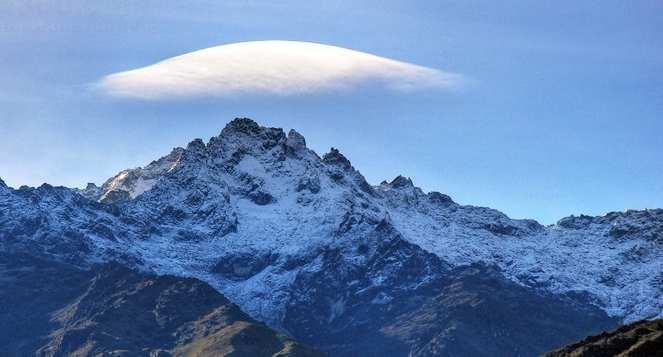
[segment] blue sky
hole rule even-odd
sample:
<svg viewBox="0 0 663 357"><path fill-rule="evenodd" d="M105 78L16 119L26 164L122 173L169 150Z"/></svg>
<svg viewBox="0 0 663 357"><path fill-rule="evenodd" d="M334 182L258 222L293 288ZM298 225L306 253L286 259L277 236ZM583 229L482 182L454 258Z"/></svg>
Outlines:
<svg viewBox="0 0 663 357"><path fill-rule="evenodd" d="M9 1L0 4L0 175L10 186L50 184L82 187L87 181L99 183L123 168L141 166L196 137L210 138L235 116L250 116L264 125L294 128L306 136L309 146L322 154L332 146L339 148L373 184L403 173L424 189L445 192L461 203L495 207L516 218L532 217L548 224L570 214L599 214L615 210L663 207L663 3L659 1L418 1L331 1L315 4L303 1L195 1L191 2L143 1L90 2L86 1ZM170 57L213 46L235 42L273 39L305 41L334 45L463 75L473 83L460 91L424 90L404 94L372 88L346 93L317 93L285 97L267 95L168 101L147 101L113 98L92 89L92 85L108 74L145 66Z"/></svg>

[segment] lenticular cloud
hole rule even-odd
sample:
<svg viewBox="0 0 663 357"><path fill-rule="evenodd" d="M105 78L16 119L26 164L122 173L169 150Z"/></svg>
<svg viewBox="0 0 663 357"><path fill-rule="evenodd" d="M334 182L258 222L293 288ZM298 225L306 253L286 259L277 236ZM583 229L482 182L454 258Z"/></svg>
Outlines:
<svg viewBox="0 0 663 357"><path fill-rule="evenodd" d="M145 67L109 75L103 78L99 85L106 93L115 96L145 99L162 99L196 97L219 97L254 94L294 95L321 92L352 90L365 85L377 85L391 90L404 91L435 88L446 89L457 87L463 78L459 75L339 47L306 42L284 41L257 41L230 44L213 47L170 58Z"/></svg>

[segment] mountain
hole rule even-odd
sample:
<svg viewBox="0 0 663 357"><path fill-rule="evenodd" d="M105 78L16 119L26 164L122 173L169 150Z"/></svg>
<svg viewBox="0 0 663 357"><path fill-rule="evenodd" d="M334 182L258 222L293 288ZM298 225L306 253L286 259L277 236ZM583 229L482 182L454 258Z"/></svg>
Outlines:
<svg viewBox="0 0 663 357"><path fill-rule="evenodd" d="M549 357L596 357L609 356L632 357L640 356L655 357L659 357L663 356L663 319L651 320L653 321L646 320L640 321L621 327L615 331L605 332L599 335L589 337L579 342L549 353L544 356Z"/></svg>
<svg viewBox="0 0 663 357"><path fill-rule="evenodd" d="M403 176L371 186L340 151L333 148L321 157L306 147L305 137L294 131L263 127L244 117L229 122L219 135L206 142L197 139L142 168L124 170L101 185L77 189L49 186L12 188L0 183L0 250L12 254L24 253L85 268L111 260L147 272L200 279L211 285L254 318L301 341L336 355L479 355L534 355L615 326L621 322L663 315L663 209L611 213L598 217L567 217L548 227L531 220L516 220L490 208L461 205L443 193L423 191Z"/></svg>
<svg viewBox="0 0 663 357"><path fill-rule="evenodd" d="M0 257L0 300L2 304L0 312L0 344L3 356L79 356L102 355L125 356L294 356L322 356L251 319L235 305L208 285L196 279L142 274L117 264L106 264L91 270L82 270L67 264L35 258L28 255L2 253Z"/></svg>

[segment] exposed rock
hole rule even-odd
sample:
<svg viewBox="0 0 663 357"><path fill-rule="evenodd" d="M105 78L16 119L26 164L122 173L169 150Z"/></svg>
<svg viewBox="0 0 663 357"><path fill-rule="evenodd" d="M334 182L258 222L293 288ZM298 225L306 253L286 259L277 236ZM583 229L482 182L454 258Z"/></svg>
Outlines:
<svg viewBox="0 0 663 357"><path fill-rule="evenodd" d="M81 195L91 200L98 200L101 194L101 188L96 185L96 184L92 183L88 183L85 188L79 191Z"/></svg>
<svg viewBox="0 0 663 357"><path fill-rule="evenodd" d="M323 159L322 157L323 162L329 165L334 165L339 167L345 170L352 170L352 166L349 160L337 149L332 147L328 153L324 154Z"/></svg>
<svg viewBox="0 0 663 357"><path fill-rule="evenodd" d="M254 191L252 192L251 192L247 195L251 201L259 205L266 205L271 203L274 201L274 197L268 193L261 191Z"/></svg>
<svg viewBox="0 0 663 357"><path fill-rule="evenodd" d="M187 145L186 150L189 151L204 151L206 146L204 142L200 138L196 138Z"/></svg>
<svg viewBox="0 0 663 357"><path fill-rule="evenodd" d="M245 280L257 274L267 267L275 263L278 257L277 255L273 254L258 255L254 254L237 254L230 256L225 256L219 259L219 262L212 268L212 272L222 275L227 278L235 280Z"/></svg>
<svg viewBox="0 0 663 357"><path fill-rule="evenodd" d="M409 178L404 177L400 175L399 175L391 181L388 185L392 188L414 187L412 180Z"/></svg>
<svg viewBox="0 0 663 357"><path fill-rule="evenodd" d="M310 176L308 177L302 177L299 181L297 185L296 190L298 192L305 190L307 190L312 193L317 194L315 193L319 193L320 189L320 180L318 176Z"/></svg>
<svg viewBox="0 0 663 357"><path fill-rule="evenodd" d="M573 216L566 217L558 221L557 224L559 226L570 229L581 229L586 228L593 222L593 217L585 215L581 215L577 217L572 215Z"/></svg>
<svg viewBox="0 0 663 357"><path fill-rule="evenodd" d="M270 128L262 127L252 120L248 118L236 118L226 125L219 136L211 139L208 146L212 152L224 152L223 148L228 148L234 146L242 146L251 150L268 150L278 145L286 143L286 137L282 129L278 128Z"/></svg>
<svg viewBox="0 0 663 357"><path fill-rule="evenodd" d="M428 197L431 202L438 205L442 205L445 206L450 205L455 203L451 198L450 196L435 191L428 193Z"/></svg>
<svg viewBox="0 0 663 357"><path fill-rule="evenodd" d="M286 145L295 151L297 151L306 148L306 142L304 137L299 133L293 129L291 129L288 133L287 139L286 141Z"/></svg>
<svg viewBox="0 0 663 357"><path fill-rule="evenodd" d="M481 265L451 269L437 257L403 240L388 222L384 221L375 227L374 231L361 240L352 237L352 230L339 239L348 239L352 244L336 244L311 259L322 266L313 271L305 270L297 276L284 320L284 327L299 339L319 347L332 355L397 356L526 356L539 354L555 346L591 332L615 326L618 322L594 306L579 304L572 299L538 294L503 278L498 271Z"/></svg>
<svg viewBox="0 0 663 357"><path fill-rule="evenodd" d="M231 121L226 125L222 131L222 133L227 133L236 132L245 134L250 135L256 135L260 133L261 129L260 125L253 120L249 118L243 117L245 118L236 118Z"/></svg>
<svg viewBox="0 0 663 357"><path fill-rule="evenodd" d="M109 204L125 202L131 200L131 195L128 191L122 190L112 190L114 191L109 191L104 194L99 200L100 202Z"/></svg>

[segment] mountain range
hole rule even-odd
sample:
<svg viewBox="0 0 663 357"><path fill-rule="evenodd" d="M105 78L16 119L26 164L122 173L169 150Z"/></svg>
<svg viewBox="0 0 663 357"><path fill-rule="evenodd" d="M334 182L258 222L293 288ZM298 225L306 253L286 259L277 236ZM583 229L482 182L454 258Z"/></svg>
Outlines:
<svg viewBox="0 0 663 357"><path fill-rule="evenodd" d="M10 188L0 180L0 252L3 258L0 286L5 295L28 296L2 306L2 321L13 321L1 330L13 331L0 344L17 355L40 353L47 356L79 350L80 354L115 351L132 355L195 355L195 348L231 355L314 355L320 352L335 356L459 356L533 356L627 322L663 317L663 209L631 210L597 216L569 216L548 227L527 219L512 219L495 209L458 204L444 193L423 191L404 175L372 186L340 151L333 148L322 156L309 149L300 133L261 126L249 118L236 118L207 142L198 138L141 168L123 170L99 186L92 184L83 189L50 186ZM141 328L123 328L134 313ZM34 320L20 319L15 311L29 311ZM259 353L245 349L265 345ZM48 293L60 296L49 304ZM61 287L56 279L67 279Z"/></svg>

